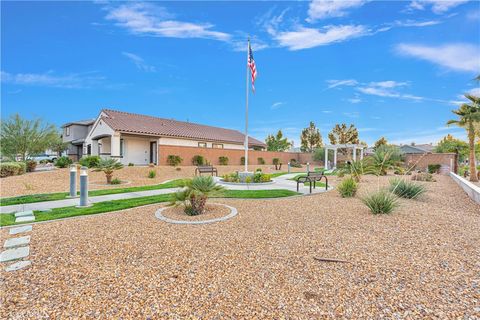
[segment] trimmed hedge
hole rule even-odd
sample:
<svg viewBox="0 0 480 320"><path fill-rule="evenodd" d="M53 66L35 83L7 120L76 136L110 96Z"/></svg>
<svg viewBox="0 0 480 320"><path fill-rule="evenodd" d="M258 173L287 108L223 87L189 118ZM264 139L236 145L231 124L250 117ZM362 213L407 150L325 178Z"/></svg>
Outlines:
<svg viewBox="0 0 480 320"><path fill-rule="evenodd" d="M74 162L70 159L70 158L66 156L62 156L55 161L54 165L59 168L66 168Z"/></svg>
<svg viewBox="0 0 480 320"><path fill-rule="evenodd" d="M5 177L24 174L26 171L26 164L23 162L3 162L5 163L0 163L0 177Z"/></svg>
<svg viewBox="0 0 480 320"><path fill-rule="evenodd" d="M79 160L79 164L82 166L87 166L85 167L92 168L97 167L100 162L101 159L100 156L84 156Z"/></svg>

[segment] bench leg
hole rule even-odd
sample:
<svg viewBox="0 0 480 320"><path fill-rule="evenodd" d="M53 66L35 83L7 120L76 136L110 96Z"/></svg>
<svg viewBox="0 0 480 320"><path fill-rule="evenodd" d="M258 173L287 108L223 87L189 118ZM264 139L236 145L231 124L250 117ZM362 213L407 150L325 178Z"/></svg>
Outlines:
<svg viewBox="0 0 480 320"><path fill-rule="evenodd" d="M299 190L299 182L297 182L297 193Z"/></svg>
<svg viewBox="0 0 480 320"><path fill-rule="evenodd" d="M312 193L312 183L310 180L310 193Z"/></svg>

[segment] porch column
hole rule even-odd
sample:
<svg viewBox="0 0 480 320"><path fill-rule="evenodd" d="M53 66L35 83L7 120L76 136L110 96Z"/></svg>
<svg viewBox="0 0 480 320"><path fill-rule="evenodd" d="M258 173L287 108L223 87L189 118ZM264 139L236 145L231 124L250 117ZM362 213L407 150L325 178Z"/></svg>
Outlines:
<svg viewBox="0 0 480 320"><path fill-rule="evenodd" d="M110 156L113 158L120 158L120 133L114 133L111 137L111 144L110 148L111 148L110 152Z"/></svg>
<svg viewBox="0 0 480 320"><path fill-rule="evenodd" d="M326 148L325 149L325 158L324 162L325 166L325 169L328 170L328 150L330 149Z"/></svg>
<svg viewBox="0 0 480 320"><path fill-rule="evenodd" d="M362 148L361 147L360 156L360 160L363 160L364 153L364 149Z"/></svg>
<svg viewBox="0 0 480 320"><path fill-rule="evenodd" d="M356 161L356 147L353 147L353 161Z"/></svg>
<svg viewBox="0 0 480 320"><path fill-rule="evenodd" d="M98 148L98 140L92 140L91 149L91 155L93 156L97 156L99 155Z"/></svg>
<svg viewBox="0 0 480 320"><path fill-rule="evenodd" d="M334 149L334 157L333 164L333 168L336 168L337 166L337 149Z"/></svg>

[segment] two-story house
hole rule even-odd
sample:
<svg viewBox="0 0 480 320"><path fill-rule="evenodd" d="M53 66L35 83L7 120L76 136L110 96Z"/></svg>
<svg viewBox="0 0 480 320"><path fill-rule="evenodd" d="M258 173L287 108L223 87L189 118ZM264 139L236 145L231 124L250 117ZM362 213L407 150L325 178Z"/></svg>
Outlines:
<svg viewBox="0 0 480 320"><path fill-rule="evenodd" d="M63 132L62 136L64 142L68 142L68 146L66 151L66 155L74 161L78 161L84 153L84 143L86 138L92 127L95 122L95 119L91 119L87 120L84 120L72 122L67 123L62 126Z"/></svg>

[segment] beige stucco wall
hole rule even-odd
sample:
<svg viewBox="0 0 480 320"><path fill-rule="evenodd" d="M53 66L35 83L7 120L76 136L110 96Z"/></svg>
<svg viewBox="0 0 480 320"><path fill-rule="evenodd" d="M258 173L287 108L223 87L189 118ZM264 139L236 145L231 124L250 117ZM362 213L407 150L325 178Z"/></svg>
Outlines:
<svg viewBox="0 0 480 320"><path fill-rule="evenodd" d="M133 163L136 165L148 165L150 161L150 141L158 141L154 137L153 139L128 136L120 136L124 141L124 148L123 157L119 159L124 165L128 165L129 163ZM156 150L159 148L156 148L155 152L159 152Z"/></svg>
<svg viewBox="0 0 480 320"><path fill-rule="evenodd" d="M176 146L194 147L198 147L198 143L206 141L192 140L173 138L165 138L163 137L159 139L159 144L165 145ZM234 149L243 150L244 147L243 144L233 144L229 143L213 142L206 142L207 144L207 148L212 148L212 144L216 143L223 144L223 148L226 149Z"/></svg>

